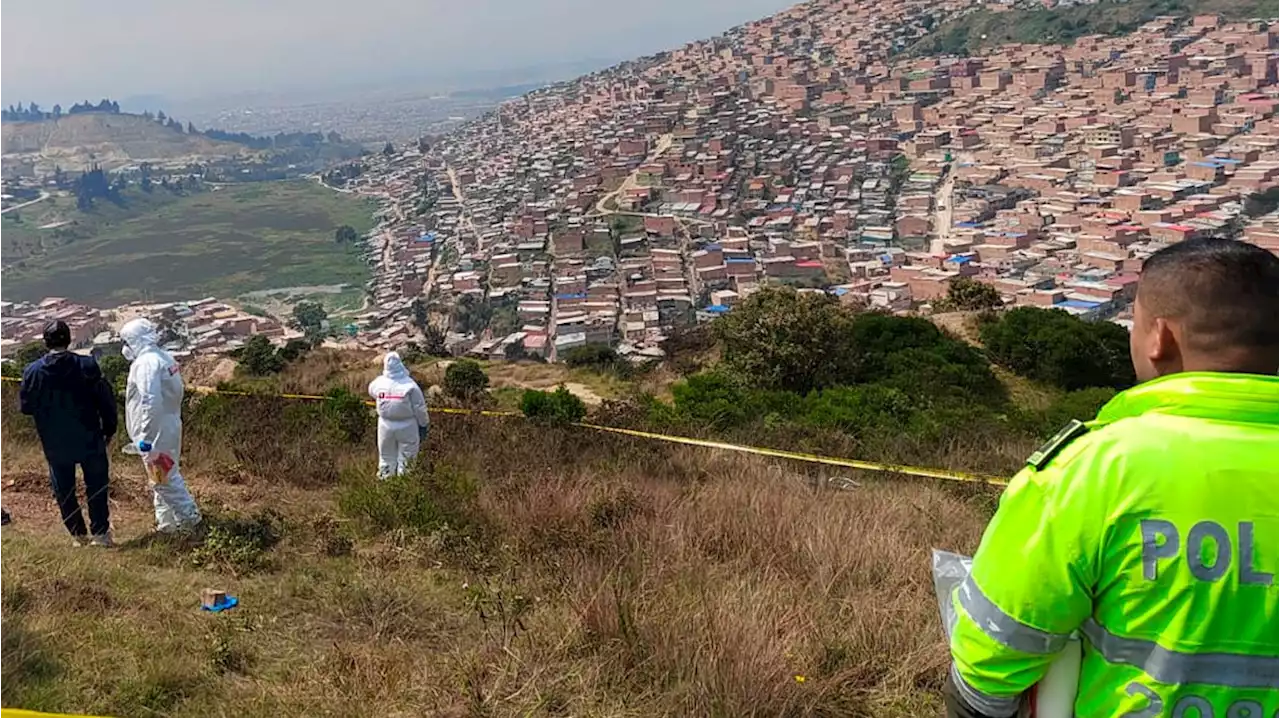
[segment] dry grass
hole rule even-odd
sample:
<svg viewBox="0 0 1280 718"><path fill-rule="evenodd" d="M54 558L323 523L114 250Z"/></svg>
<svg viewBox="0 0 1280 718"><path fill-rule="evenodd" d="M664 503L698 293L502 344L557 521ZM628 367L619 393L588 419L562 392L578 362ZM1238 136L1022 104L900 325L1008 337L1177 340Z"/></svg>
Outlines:
<svg viewBox="0 0 1280 718"><path fill-rule="evenodd" d="M371 437L361 446L326 440L313 419L282 404L253 399L206 406L187 427L189 482L215 523L273 508L281 517L281 539L251 571L192 561L218 548L136 541L108 554L67 548L44 484L25 478L17 522L4 530L3 705L115 715L362 716L936 716L947 657L929 577L931 547L972 551L990 509L990 493L859 476L856 490L827 489L822 475L734 454L656 445L572 429L537 429L521 421L447 416L436 421L427 451L438 470L474 479L476 487L449 510L484 529L463 542L453 527L361 532L336 497L365 481L375 462ZM119 539L132 540L150 521L136 468L120 465L115 518ZM13 416L11 391L4 391L4 478L39 465L29 431ZM218 616L197 611L198 591L207 586L224 587L243 601L242 607Z"/></svg>

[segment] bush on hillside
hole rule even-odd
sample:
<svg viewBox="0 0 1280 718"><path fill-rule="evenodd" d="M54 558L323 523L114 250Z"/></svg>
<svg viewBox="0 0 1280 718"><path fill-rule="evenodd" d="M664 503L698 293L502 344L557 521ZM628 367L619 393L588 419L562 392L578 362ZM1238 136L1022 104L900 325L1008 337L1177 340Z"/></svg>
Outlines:
<svg viewBox="0 0 1280 718"><path fill-rule="evenodd" d="M13 354L13 362L18 364L19 370L26 369L30 363L49 353L49 349L46 349L44 342L27 342ZM22 376L19 371L19 376Z"/></svg>
<svg viewBox="0 0 1280 718"><path fill-rule="evenodd" d="M883 383L901 390L923 405L932 405L949 398L991 406L1003 404L1006 398L1005 392L982 353L967 343L944 332L926 318L900 317L877 313L861 313L852 320L845 350L853 356L848 360L856 369L841 385Z"/></svg>
<svg viewBox="0 0 1280 718"><path fill-rule="evenodd" d="M251 516L242 516L234 513L212 512L204 518L207 531L204 541L192 552L190 559L194 566L228 571L237 577L271 568L273 563L268 552L281 540L285 528L283 518L269 508Z"/></svg>
<svg viewBox="0 0 1280 718"><path fill-rule="evenodd" d="M283 370L287 362L276 350L268 338L262 335L254 335L245 344L240 351L239 355L240 367L247 373L254 376L265 376L278 373Z"/></svg>
<svg viewBox="0 0 1280 718"><path fill-rule="evenodd" d="M732 313L716 323L716 332L723 342L725 367L735 381L757 389L789 391L804 395L816 389L879 383L898 389L925 406L950 397L992 406L1004 401L1004 391L981 353L961 340L947 334L926 319L849 310L828 296L781 289L766 289L752 295Z"/></svg>
<svg viewBox="0 0 1280 718"><path fill-rule="evenodd" d="M119 354L106 354L98 359L98 364L104 378L116 392L122 394L126 391L130 362Z"/></svg>
<svg viewBox="0 0 1280 718"><path fill-rule="evenodd" d="M525 390L521 399L520 409L524 416L541 422L555 424L572 424L580 421L587 415L587 409L583 401L562 385L552 392L533 390Z"/></svg>
<svg viewBox="0 0 1280 718"><path fill-rule="evenodd" d="M232 352L230 356L238 360L240 372L251 376L262 377L278 374L291 364L302 359L318 345L319 341L316 337L296 338L290 339L281 347L277 349L268 338L262 335L254 335L240 348Z"/></svg>
<svg viewBox="0 0 1280 718"><path fill-rule="evenodd" d="M290 340L282 347L277 352L280 358L286 363L290 363L303 357L313 348L311 342L304 339L296 338Z"/></svg>
<svg viewBox="0 0 1280 718"><path fill-rule="evenodd" d="M722 430L745 426L770 417L790 419L801 413L802 397L793 392L752 388L721 371L711 371L693 375L672 386L674 414L663 415L660 408L653 418L660 422L683 423L702 428Z"/></svg>
<svg viewBox="0 0 1280 718"><path fill-rule="evenodd" d="M318 344L323 338L325 334L325 327L328 320L327 312L319 302L309 301L303 301L294 306L290 325L303 331L308 340Z"/></svg>
<svg viewBox="0 0 1280 718"><path fill-rule="evenodd" d="M1033 435L1041 437L1049 437L1068 424L1071 420L1086 421L1095 418L1100 409L1116 395L1116 391L1109 388L1093 387L1065 393L1041 411L1018 411L1019 428Z"/></svg>
<svg viewBox="0 0 1280 718"><path fill-rule="evenodd" d="M949 284L946 296L933 304L935 312L961 311L977 311L998 308L1003 305L1000 293L994 286L968 277L957 277Z"/></svg>
<svg viewBox="0 0 1280 718"><path fill-rule="evenodd" d="M362 444L369 432L371 412L363 398L342 387L337 387L328 391L323 406L323 414L330 432L337 438L352 444Z"/></svg>
<svg viewBox="0 0 1280 718"><path fill-rule="evenodd" d="M723 347L723 360L731 372L749 385L760 388L773 388L803 393L815 388L838 385L853 373L855 357L849 346L853 314L843 309L833 297L818 293L801 293L786 288L765 288L751 295L730 313L712 325Z"/></svg>
<svg viewBox="0 0 1280 718"><path fill-rule="evenodd" d="M561 357L564 363L571 368L590 368L602 370L614 368L620 360L618 354L609 346L605 344L590 344L573 348L565 352Z"/></svg>
<svg viewBox="0 0 1280 718"><path fill-rule="evenodd" d="M489 384L489 379L482 368L477 362L467 359L461 359L449 365L445 371L444 382L444 390L449 396L466 401L473 400L485 391Z"/></svg>
<svg viewBox="0 0 1280 718"><path fill-rule="evenodd" d="M476 499L479 488L474 478L460 470L445 466L430 467L423 463L415 463L407 473L382 480L363 474L350 473L344 476L344 486L338 497L339 510L363 533L372 536L397 530L423 537L439 533L477 538L483 534L484 524Z"/></svg>
<svg viewBox="0 0 1280 718"><path fill-rule="evenodd" d="M1135 377L1129 355L1129 334L1123 327L1110 322L1090 322L1078 319L1061 310L1020 307L985 322L980 329L980 336L993 360L1024 376L1070 391L1091 387L1107 387L1119 390L1133 385Z"/></svg>
<svg viewBox="0 0 1280 718"><path fill-rule="evenodd" d="M423 339L419 345L422 352L428 356L433 357L446 357L450 356L449 352L446 346L446 334L435 326L427 325L423 331Z"/></svg>

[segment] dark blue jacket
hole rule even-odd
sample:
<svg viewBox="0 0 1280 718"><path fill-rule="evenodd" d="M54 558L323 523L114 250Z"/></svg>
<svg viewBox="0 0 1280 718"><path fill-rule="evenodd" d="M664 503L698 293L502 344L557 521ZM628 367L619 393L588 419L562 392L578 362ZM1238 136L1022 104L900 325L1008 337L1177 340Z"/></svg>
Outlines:
<svg viewBox="0 0 1280 718"><path fill-rule="evenodd" d="M25 368L20 389L20 406L22 413L33 417L47 459L51 464L81 462L98 453L106 451L106 443L117 430L118 420L115 396L94 359L69 352L52 352Z"/></svg>

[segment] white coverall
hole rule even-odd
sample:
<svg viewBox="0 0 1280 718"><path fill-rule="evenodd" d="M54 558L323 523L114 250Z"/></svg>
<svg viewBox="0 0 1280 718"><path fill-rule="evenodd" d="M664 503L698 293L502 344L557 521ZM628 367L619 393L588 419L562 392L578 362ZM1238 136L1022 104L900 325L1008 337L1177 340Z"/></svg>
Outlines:
<svg viewBox="0 0 1280 718"><path fill-rule="evenodd" d="M404 473L409 463L418 453L420 446L420 439L425 433L429 424L426 402L421 389L411 377L397 353L391 352L384 357L384 373L369 384L369 394L375 400L378 418L377 435L379 454L379 475L383 478Z"/></svg>
<svg viewBox="0 0 1280 718"><path fill-rule="evenodd" d="M177 361L159 346L156 329L147 319L133 319L121 329L125 357L131 361L126 390L126 426L132 445L125 450L135 453L140 441L151 445L151 457L166 453L174 462L164 482L152 484L157 531L166 532L196 526L202 518L181 474L180 460L182 436L181 405L184 394L184 388Z"/></svg>

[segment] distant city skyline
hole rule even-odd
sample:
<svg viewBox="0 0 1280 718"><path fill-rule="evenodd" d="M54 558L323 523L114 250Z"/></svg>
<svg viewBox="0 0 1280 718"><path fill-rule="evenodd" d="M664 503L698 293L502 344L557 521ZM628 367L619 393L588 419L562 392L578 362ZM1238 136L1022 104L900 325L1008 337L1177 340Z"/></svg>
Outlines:
<svg viewBox="0 0 1280 718"><path fill-rule="evenodd" d="M11 0L4 5L0 34L0 89L4 104L35 101L46 107L89 99L157 96L185 101L242 93L320 94L406 86L424 89L545 80L551 77L521 77L521 73L568 76L712 35L795 4L788 0L652 0L640 6L607 0L471 0L461 3L366 0L351 5L327 0L226 0L210 6L149 0L55 0Z"/></svg>

